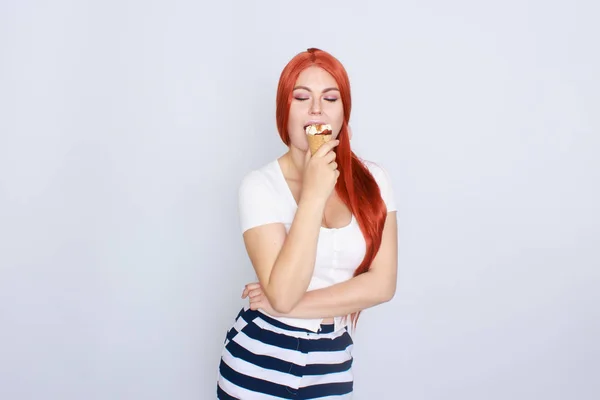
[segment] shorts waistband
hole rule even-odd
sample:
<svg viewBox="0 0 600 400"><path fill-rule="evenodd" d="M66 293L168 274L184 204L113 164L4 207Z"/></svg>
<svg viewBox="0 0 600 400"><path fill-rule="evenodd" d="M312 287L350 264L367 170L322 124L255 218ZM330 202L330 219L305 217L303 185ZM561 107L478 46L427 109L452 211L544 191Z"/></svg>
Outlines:
<svg viewBox="0 0 600 400"><path fill-rule="evenodd" d="M310 330L289 325L282 322L264 313L257 310L253 310L248 308L249 309L243 309L238 313L238 318L242 318L248 323L252 322L254 319L259 318L276 327L289 331L301 332L310 333L316 333ZM318 333L334 333L334 324L321 324L321 329Z"/></svg>

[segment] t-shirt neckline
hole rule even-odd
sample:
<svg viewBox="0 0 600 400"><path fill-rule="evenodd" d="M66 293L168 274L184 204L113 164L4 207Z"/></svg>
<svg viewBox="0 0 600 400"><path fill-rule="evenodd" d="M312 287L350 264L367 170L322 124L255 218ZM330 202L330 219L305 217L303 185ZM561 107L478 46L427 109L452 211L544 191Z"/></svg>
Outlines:
<svg viewBox="0 0 600 400"><path fill-rule="evenodd" d="M286 196L291 203L297 211L298 205L287 182L283 173L283 171L279 162L279 159L275 159L274 163L274 167L277 171L279 179L279 184L282 185L282 190L286 192ZM342 230L348 228L353 225L355 221L355 217L353 213L351 213L351 218L350 222L346 225L342 227L338 228L329 228L321 226L321 230L330 231L337 231Z"/></svg>

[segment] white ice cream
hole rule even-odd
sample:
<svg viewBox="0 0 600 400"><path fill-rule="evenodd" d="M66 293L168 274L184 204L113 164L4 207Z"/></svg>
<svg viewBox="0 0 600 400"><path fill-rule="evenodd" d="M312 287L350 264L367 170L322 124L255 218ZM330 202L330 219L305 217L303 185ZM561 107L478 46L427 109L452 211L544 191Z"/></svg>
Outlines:
<svg viewBox="0 0 600 400"><path fill-rule="evenodd" d="M306 127L305 131L307 135L315 135L327 130L331 131L331 125L327 124L314 124Z"/></svg>

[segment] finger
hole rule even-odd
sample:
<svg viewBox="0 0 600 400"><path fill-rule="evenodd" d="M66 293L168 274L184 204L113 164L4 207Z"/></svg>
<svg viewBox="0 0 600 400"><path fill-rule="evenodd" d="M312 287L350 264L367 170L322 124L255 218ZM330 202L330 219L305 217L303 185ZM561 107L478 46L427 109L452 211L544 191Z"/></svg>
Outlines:
<svg viewBox="0 0 600 400"><path fill-rule="evenodd" d="M329 165L333 170L337 170L338 164L334 161L329 164Z"/></svg>
<svg viewBox="0 0 600 400"><path fill-rule="evenodd" d="M246 284L244 290L242 294L242 298L246 298L247 297L249 292L252 290L259 288L260 288L260 283L248 283L250 284Z"/></svg>
<svg viewBox="0 0 600 400"><path fill-rule="evenodd" d="M337 156L335 152L331 151L330 152L326 154L323 158L323 159L326 163L330 163L334 161L335 161Z"/></svg>
<svg viewBox="0 0 600 400"><path fill-rule="evenodd" d="M251 299L250 304L250 308L254 310L259 309L257 308L262 308L262 305L263 307L262 301L258 300L254 300L253 302Z"/></svg>
<svg viewBox="0 0 600 400"><path fill-rule="evenodd" d="M314 155L313 157L322 157L326 155L329 152L336 146L339 144L339 140L332 140L328 142L327 142L322 145L321 146Z"/></svg>
<svg viewBox="0 0 600 400"><path fill-rule="evenodd" d="M262 290L259 289L248 292L251 299L256 297L262 295Z"/></svg>

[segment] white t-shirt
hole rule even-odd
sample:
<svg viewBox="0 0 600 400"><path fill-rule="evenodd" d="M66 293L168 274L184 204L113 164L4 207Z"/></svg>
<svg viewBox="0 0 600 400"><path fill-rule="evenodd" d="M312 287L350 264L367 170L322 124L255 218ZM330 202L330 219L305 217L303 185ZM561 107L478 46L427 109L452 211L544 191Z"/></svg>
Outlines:
<svg viewBox="0 0 600 400"><path fill-rule="evenodd" d="M239 211L242 233L251 228L272 223L282 223L288 233L297 210L297 204L285 179L278 160L274 160L260 169L252 171L244 177L239 190ZM351 279L355 270L363 260L366 249L365 241L357 221L353 214L350 224L341 228L321 228L318 240L316 258L313 275L309 284L308 291L327 287ZM378 184L388 212L397 211L389 178L384 169L372 162L363 161ZM317 332L323 319L275 318L286 324ZM338 330L344 326L342 317L335 317L335 329Z"/></svg>

